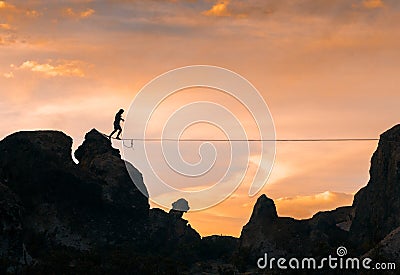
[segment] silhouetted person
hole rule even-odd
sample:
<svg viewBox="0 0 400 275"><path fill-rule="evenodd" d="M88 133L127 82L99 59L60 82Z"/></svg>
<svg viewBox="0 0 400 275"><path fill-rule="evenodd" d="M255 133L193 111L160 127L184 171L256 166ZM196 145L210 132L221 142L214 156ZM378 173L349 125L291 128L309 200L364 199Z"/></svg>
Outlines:
<svg viewBox="0 0 400 275"><path fill-rule="evenodd" d="M122 115L124 111L123 109L120 109L115 116L114 124L114 128L113 132L109 135L109 139L111 139L112 135L116 132L118 131L116 138L116 139L120 140L120 137L119 137L122 131L122 129L120 123L121 121L125 121L122 117Z"/></svg>

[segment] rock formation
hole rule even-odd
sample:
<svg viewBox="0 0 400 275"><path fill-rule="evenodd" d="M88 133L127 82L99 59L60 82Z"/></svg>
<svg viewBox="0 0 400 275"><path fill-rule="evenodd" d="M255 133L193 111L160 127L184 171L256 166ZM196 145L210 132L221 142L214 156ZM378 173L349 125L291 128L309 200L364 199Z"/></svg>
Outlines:
<svg viewBox="0 0 400 275"><path fill-rule="evenodd" d="M62 132L50 131L18 132L0 141L0 273L59 274L86 274L90 273L143 274L162 273L166 274L219 273L255 272L256 259L267 253L272 257L313 257L317 258L336 253L337 247L344 245L355 256L367 256L377 260L399 262L400 238L400 124L382 134L378 147L371 160L370 177L368 184L357 193L352 206L341 207L335 210L317 213L311 219L301 220L278 216L274 202L264 194L258 198L248 223L244 226L239 239L227 236L214 236L202 238L182 217L189 204L182 207L183 199L175 203L169 213L159 209L150 209L142 176L136 168L122 160L119 152L106 137L94 129L87 133L84 141L74 154L79 163L75 164L72 159L72 139Z"/></svg>
<svg viewBox="0 0 400 275"><path fill-rule="evenodd" d="M336 248L341 245L345 245L353 254L360 255L367 252L371 255L377 255L381 258L385 257L389 260L398 259L400 248L399 244L400 210L400 125L397 125L381 135L378 147L371 160L370 177L368 184L355 195L353 205L348 207L341 207L332 211L321 212L306 220L297 220L290 218L277 217L275 206L272 200L263 195L258 199L254 207L252 215L248 223L244 226L240 239L240 257L247 259L247 263L254 263L255 258L268 252L272 257L285 255L292 256L322 256L332 252Z"/></svg>
<svg viewBox="0 0 400 275"><path fill-rule="evenodd" d="M339 226L343 223L351 219L353 209L350 207L343 207L336 210L317 213L311 219L303 220L298 220L287 217L278 217L274 202L263 194L257 201L254 207L253 212L249 221L243 228L240 238L240 256L246 258L245 262L254 264L256 259L266 253L272 257L289 257L300 256L305 257L318 255L322 256L326 253L332 251L347 238L348 232Z"/></svg>
<svg viewBox="0 0 400 275"><path fill-rule="evenodd" d="M368 184L357 193L353 205L356 208L355 217L350 230L350 238L354 246L361 252L366 252L383 239L388 234L393 230L400 226L400 124L392 128L381 135L378 147L374 153L371 160L370 177Z"/></svg>
<svg viewBox="0 0 400 275"><path fill-rule="evenodd" d="M131 165L124 162L121 158L118 150L112 148L110 141L96 130L92 130L85 136L85 140L75 153L79 165L73 162L71 153L72 139L61 132L53 131L18 132L7 137L0 142L0 222L1 226L0 245L0 260L5 264L0 267L0 273L28 271L42 273L86 272L94 265L101 272L122 270L124 265L132 265L131 271L146 272L156 266L142 266L158 257L165 260L157 260L161 267L165 262L167 267L175 270L179 264L167 266L168 260L176 261L185 251L177 248L199 245L200 235L189 226L187 221L158 209L149 210L148 199L137 188L129 176L127 169L133 169L136 183L144 187L141 174Z"/></svg>

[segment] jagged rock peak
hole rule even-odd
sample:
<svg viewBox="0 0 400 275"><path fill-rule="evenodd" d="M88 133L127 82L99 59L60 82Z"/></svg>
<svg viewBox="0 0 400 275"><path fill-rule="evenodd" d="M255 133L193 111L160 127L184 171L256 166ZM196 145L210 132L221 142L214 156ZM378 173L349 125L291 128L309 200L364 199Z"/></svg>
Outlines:
<svg viewBox="0 0 400 275"><path fill-rule="evenodd" d="M251 216L250 220L257 219L268 219L272 220L277 218L278 217L274 201L266 196L265 193L258 198L253 210L252 216Z"/></svg>
<svg viewBox="0 0 400 275"><path fill-rule="evenodd" d="M74 155L79 162L86 161L90 161L93 157L104 154L110 154L119 158L121 157L119 150L112 147L111 141L103 134L96 130L97 129L93 129L85 135L85 139L83 143L79 146Z"/></svg>

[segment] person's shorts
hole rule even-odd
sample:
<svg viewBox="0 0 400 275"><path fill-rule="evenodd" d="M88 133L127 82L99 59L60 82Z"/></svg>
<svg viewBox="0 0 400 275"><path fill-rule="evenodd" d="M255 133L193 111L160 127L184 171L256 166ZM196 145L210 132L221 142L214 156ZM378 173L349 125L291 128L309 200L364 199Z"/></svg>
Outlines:
<svg viewBox="0 0 400 275"><path fill-rule="evenodd" d="M121 126L118 124L114 124L114 130L122 130Z"/></svg>

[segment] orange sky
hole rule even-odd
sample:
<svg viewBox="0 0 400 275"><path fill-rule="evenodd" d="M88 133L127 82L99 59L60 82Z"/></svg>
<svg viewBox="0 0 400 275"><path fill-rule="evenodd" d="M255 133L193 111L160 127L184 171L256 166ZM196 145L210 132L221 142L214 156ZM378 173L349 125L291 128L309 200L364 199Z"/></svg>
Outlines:
<svg viewBox="0 0 400 275"><path fill-rule="evenodd" d="M52 1L11 1L0 1L0 89L1 139L14 131L32 129L59 129L74 137L74 149L81 143L85 132L94 127L107 133L111 130L114 113L121 107L127 109L135 95L146 83L158 75L174 68L196 64L208 64L228 68L248 79L262 94L273 116L278 138L374 137L399 122L400 78L400 2L396 0L333 0L329 1L233 0L227 1L197 0L116 0L102 1L80 0ZM274 199L281 215L307 218L320 209L331 209L351 202L353 194L368 181L369 160L376 147L376 142L342 143L277 143L276 162L270 180L261 192ZM205 211L189 213L184 215L202 235L215 234L239 235L241 228L247 221L256 198L247 197L248 184L244 183L227 201Z"/></svg>

